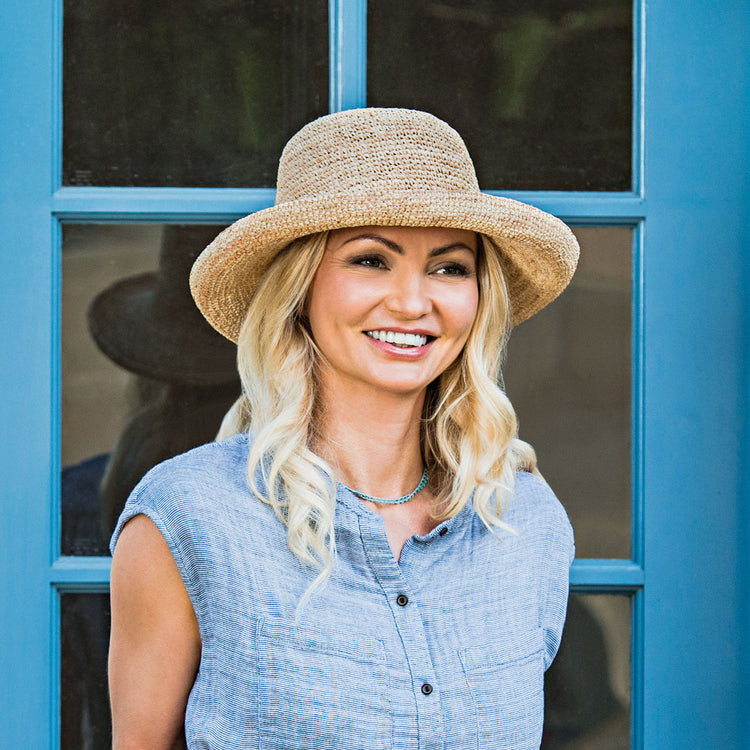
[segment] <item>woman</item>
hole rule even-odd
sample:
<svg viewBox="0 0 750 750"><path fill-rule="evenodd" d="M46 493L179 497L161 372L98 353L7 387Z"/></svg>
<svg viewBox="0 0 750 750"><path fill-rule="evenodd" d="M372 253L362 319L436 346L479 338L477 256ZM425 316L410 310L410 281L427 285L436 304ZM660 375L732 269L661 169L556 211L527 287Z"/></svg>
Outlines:
<svg viewBox="0 0 750 750"><path fill-rule="evenodd" d="M310 123L291 139L281 156L276 205L229 226L200 256L190 278L196 302L213 327L237 343L243 395L226 417L221 434L234 435L160 464L133 491L113 537L110 679L115 748L456 748L539 748L543 715L543 674L557 651L565 614L573 535L564 510L536 471L533 450L516 438L516 415L496 381L506 332L559 294L573 274L579 249L568 227L530 206L480 193L470 157L456 131L427 113L394 109L362 109L330 115Z"/></svg>

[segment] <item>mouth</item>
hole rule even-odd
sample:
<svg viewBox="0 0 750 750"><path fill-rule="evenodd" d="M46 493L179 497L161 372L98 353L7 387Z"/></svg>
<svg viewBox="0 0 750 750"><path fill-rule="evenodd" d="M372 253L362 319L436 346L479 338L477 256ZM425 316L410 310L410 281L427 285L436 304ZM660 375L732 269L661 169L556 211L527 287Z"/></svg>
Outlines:
<svg viewBox="0 0 750 750"><path fill-rule="evenodd" d="M411 333L387 330L371 330L364 333L369 337L382 342L391 344L403 349L416 348L424 346L430 341L435 339L434 337L419 333Z"/></svg>

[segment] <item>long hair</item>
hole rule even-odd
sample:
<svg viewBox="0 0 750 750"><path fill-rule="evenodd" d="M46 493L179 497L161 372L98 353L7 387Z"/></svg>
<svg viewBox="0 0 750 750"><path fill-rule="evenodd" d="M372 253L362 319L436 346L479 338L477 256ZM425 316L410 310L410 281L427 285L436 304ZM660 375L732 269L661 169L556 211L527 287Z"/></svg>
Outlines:
<svg viewBox="0 0 750 750"><path fill-rule="evenodd" d="M218 438L245 430L253 435L247 469L251 489L258 499L270 506L287 527L289 548L299 560L320 570L308 594L328 579L335 557L334 511L336 500L336 479L330 466L310 450L315 427L316 393L316 364L320 357L305 320L304 306L315 272L326 250L327 232L299 239L278 254L264 275L248 309L238 340L238 364L244 392L224 419ZM472 497L476 512L491 531L507 527L501 519L512 496L515 472L521 468L536 472L534 449L518 439L515 413L498 380L510 323L509 297L497 249L489 239L480 235L477 262L479 294L477 314L465 346L455 361L430 385L425 399L421 431L422 451L436 498L434 517L438 521L456 514Z"/></svg>

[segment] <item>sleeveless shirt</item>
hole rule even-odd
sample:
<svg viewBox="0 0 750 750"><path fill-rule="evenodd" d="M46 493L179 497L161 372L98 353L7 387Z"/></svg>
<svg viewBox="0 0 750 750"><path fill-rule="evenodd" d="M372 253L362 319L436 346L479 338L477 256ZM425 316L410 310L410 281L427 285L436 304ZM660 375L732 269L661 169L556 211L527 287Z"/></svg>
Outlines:
<svg viewBox="0 0 750 750"><path fill-rule="evenodd" d="M566 513L545 482L526 472L517 473L513 499L504 519L513 530L490 533L469 504L425 535L409 538L397 563L390 548L382 519L339 484L335 517L337 560L329 582L311 598L295 622L295 607L318 572L302 565L287 548L286 529L269 507L250 494L246 477L249 436L237 435L168 460L152 469L130 495L110 543L113 550L124 522L140 513L149 517L164 536L190 596L198 620L202 645L200 667L186 707L185 728L189 750L240 750L247 747L274 750L407 750L538 750L541 740L543 716L543 676L558 648L566 612L569 567L573 558L573 535Z"/></svg>

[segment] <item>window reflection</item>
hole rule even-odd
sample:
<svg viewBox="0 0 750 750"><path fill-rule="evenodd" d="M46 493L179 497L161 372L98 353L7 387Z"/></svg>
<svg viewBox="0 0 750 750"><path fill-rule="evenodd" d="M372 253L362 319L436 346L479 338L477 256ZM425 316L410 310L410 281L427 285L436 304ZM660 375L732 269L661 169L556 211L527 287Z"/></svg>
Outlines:
<svg viewBox="0 0 750 750"><path fill-rule="evenodd" d="M112 746L107 677L107 660L110 625L109 595L105 594L62 594L60 603L61 623L61 695L60 744L61 750L109 750Z"/></svg>
<svg viewBox="0 0 750 750"><path fill-rule="evenodd" d="M368 104L376 106L404 106L430 111L453 125L465 138L477 165L480 186L489 189L631 190L632 98L632 2L628 0L533 0L499 3L492 0L368 0Z"/></svg>
<svg viewBox="0 0 750 750"><path fill-rule="evenodd" d="M65 185L136 186L220 186L257 187L274 185L279 154L286 140L306 122L328 111L328 13L326 0L191 0L130 0L124 4L107 0L65 0L63 52L63 181Z"/></svg>
<svg viewBox="0 0 750 750"><path fill-rule="evenodd" d="M240 391L235 362L235 347L213 330L197 310L188 291L188 274L195 258L221 228L208 226L124 227L68 226L63 232L63 333L62 554L106 555L108 538L130 491L154 464L213 439L223 416Z"/></svg>
<svg viewBox="0 0 750 750"><path fill-rule="evenodd" d="M630 641L631 603L629 597L614 595L572 595L569 601L567 621L560 651L545 677L545 722L542 750L630 750Z"/></svg>
<svg viewBox="0 0 750 750"><path fill-rule="evenodd" d="M574 230L582 247L579 265L570 287L557 300L511 333L504 375L505 387L519 417L520 436L532 444L537 451L540 470L568 510L575 532L577 557L629 558L631 547L631 304L632 230L622 227L587 227Z"/></svg>

